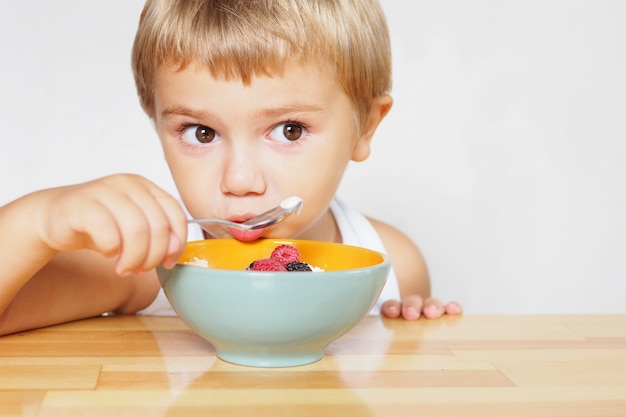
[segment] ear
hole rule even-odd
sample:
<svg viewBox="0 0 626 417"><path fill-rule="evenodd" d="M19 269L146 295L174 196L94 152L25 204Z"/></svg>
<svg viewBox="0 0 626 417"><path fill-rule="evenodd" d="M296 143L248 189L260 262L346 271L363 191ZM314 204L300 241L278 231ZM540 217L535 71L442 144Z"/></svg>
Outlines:
<svg viewBox="0 0 626 417"><path fill-rule="evenodd" d="M376 129L392 107L393 101L390 95L384 94L373 99L367 122L364 128L361 132L355 144L352 155L352 160L358 162L364 161L370 155L370 144Z"/></svg>

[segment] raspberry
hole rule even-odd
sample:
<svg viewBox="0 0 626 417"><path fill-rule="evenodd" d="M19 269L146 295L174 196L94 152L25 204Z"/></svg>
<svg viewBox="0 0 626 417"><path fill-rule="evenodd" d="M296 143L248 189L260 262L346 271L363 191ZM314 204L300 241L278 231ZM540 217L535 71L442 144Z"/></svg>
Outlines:
<svg viewBox="0 0 626 417"><path fill-rule="evenodd" d="M312 272L312 269L309 264L308 264L304 262L300 262L296 261L297 262L292 262L288 263L285 267L287 271Z"/></svg>
<svg viewBox="0 0 626 417"><path fill-rule="evenodd" d="M258 271L268 271L285 272L286 270L282 264L276 260L271 258L263 258L265 259L260 259L253 262L248 266L247 270Z"/></svg>
<svg viewBox="0 0 626 417"><path fill-rule="evenodd" d="M299 250L295 247L290 245L283 244L276 247L271 253L270 258L275 259L283 265L287 266L286 265L293 262L300 262L300 254Z"/></svg>

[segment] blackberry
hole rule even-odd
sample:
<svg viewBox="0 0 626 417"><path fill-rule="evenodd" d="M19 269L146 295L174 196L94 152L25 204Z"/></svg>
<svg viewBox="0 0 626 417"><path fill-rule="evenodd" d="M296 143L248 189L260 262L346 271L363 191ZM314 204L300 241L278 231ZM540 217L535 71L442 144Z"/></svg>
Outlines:
<svg viewBox="0 0 626 417"><path fill-rule="evenodd" d="M304 262L294 261L296 262L291 262L286 265L285 267L287 271L309 272L312 272L312 268L306 263Z"/></svg>

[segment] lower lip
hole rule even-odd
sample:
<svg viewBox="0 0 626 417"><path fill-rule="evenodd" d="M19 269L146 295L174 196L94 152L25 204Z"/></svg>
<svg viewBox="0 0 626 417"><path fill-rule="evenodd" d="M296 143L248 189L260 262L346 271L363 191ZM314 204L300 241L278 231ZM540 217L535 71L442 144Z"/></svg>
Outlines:
<svg viewBox="0 0 626 417"><path fill-rule="evenodd" d="M260 229L248 231L233 229L229 228L228 230L235 239L242 241L252 241L257 239L262 236L266 229Z"/></svg>

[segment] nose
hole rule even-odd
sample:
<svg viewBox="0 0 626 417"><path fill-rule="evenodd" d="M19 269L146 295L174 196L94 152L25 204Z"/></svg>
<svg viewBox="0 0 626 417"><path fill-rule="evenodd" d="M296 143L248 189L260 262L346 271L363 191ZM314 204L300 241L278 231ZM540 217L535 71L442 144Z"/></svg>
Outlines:
<svg viewBox="0 0 626 417"><path fill-rule="evenodd" d="M221 191L225 194L231 194L240 196L251 194L261 194L265 192L266 186L262 172L261 161L259 161L258 155L254 148L249 146L231 146L226 153L221 181Z"/></svg>

